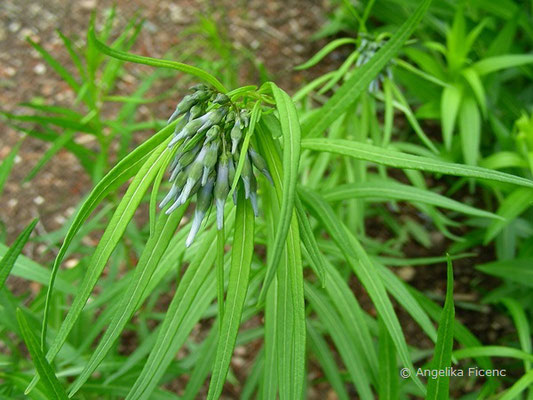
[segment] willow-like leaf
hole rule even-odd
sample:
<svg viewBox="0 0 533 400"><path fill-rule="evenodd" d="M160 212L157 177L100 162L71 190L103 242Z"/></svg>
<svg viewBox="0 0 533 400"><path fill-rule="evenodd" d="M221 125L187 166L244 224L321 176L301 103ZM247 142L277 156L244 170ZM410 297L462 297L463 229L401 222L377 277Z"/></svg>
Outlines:
<svg viewBox="0 0 533 400"><path fill-rule="evenodd" d="M277 267L287 240L287 236L292 219L296 192L296 188L300 156L300 127L296 110L291 98L274 84L271 84L272 91L275 99L283 135L283 163L282 186L280 185L281 181L275 182L277 192L282 194L281 205L273 248L268 250L271 254L268 261L266 277L258 301L259 305L263 303L269 286L275 275Z"/></svg>
<svg viewBox="0 0 533 400"><path fill-rule="evenodd" d="M107 55L120 60L153 66L156 67L167 68L177 70L195 76L208 83L222 93L226 93L228 91L221 82L213 76L205 71L199 68L182 63L174 61L159 59L136 55L111 48L106 45L97 39L93 27L91 27L89 33L89 38L94 44L98 50Z"/></svg>
<svg viewBox="0 0 533 400"><path fill-rule="evenodd" d="M432 366L434 370L442 371L447 369L451 364L453 345L453 335L455 312L453 298L453 285L454 285L452 264L450 259L448 259L447 268L447 287L445 303L439 322L438 334L434 354ZM428 383L426 399L437 400L447 400L449 397L449 386L450 376L439 376L435 379L431 379Z"/></svg>
<svg viewBox="0 0 533 400"><path fill-rule="evenodd" d="M133 276L127 289L123 294L116 312L114 313L113 318L106 331L85 367L71 387L69 395L71 398L87 380L102 361L120 335L126 324L133 314L163 254L166 250L174 232L176 229L186 209L186 204L169 216L163 213L160 214L159 219L153 233L148 240L137 265Z"/></svg>
<svg viewBox="0 0 533 400"><path fill-rule="evenodd" d="M51 298L55 280L62 261L65 256L70 245L78 232L92 212L109 193L125 182L135 174L146 161L155 148L163 142L173 133L175 122L164 128L124 158L96 185L77 212L54 261L46 296L41 336L41 345L43 350L46 337L47 324ZM28 390L32 389L30 384Z"/></svg>
<svg viewBox="0 0 533 400"><path fill-rule="evenodd" d="M308 209L321 221L340 249L346 260L367 290L377 310L385 323L394 342L402 363L407 367L414 371L413 363L410 358L405 339L400 324L385 290L382 281L365 251L359 242L338 218L331 208L316 192L301 188L300 194ZM424 387L417 376L412 376L413 380L422 392L426 392Z"/></svg>
<svg viewBox="0 0 533 400"><path fill-rule="evenodd" d="M185 272L161 325L160 331L155 344L141 372L127 396L126 400L137 399L149 399L167 368L193 328L215 296L216 292L216 279L207 279L216 257L216 229L212 229L199 238L199 244L195 256ZM234 214L233 209L227 217L226 224L230 230L233 226Z"/></svg>
<svg viewBox="0 0 533 400"><path fill-rule="evenodd" d="M466 214L482 217L497 219L504 219L495 214L469 206L460 202L427 190L423 190L410 185L403 184L389 179L385 180L379 179L370 179L369 181L353 183L338 186L324 193L324 198L329 201L334 201L345 200L353 198L364 198L409 201L414 202L419 202L445 208Z"/></svg>
<svg viewBox="0 0 533 400"><path fill-rule="evenodd" d="M86 272L80 288L73 302L47 355L49 361L53 360L65 342L67 337L83 309L108 259L121 238L128 224L135 212L149 186L157 173L167 151L167 144L171 139L168 138L156 148L145 161L126 192L109 223L91 259L88 270ZM97 192L95 196L90 196L84 205L88 204L86 212L90 210L89 200L95 201L102 192ZM76 222L84 220L77 217L71 228L75 226ZM77 213L80 215L84 207Z"/></svg>
<svg viewBox="0 0 533 400"><path fill-rule="evenodd" d="M239 190L232 253L232 260L223 319L221 329L207 399L218 399L222 391L235 345L247 291L252 257L254 249L254 216L251 206L244 197L243 190Z"/></svg>
<svg viewBox="0 0 533 400"><path fill-rule="evenodd" d="M533 187L533 181L531 180L508 174L479 167L452 163L426 157L417 156L375 146L369 144L340 139L304 139L302 142L302 148L318 151L330 152L376 163L398 168L412 169L444 174L491 180L528 187Z"/></svg>
<svg viewBox="0 0 533 400"><path fill-rule="evenodd" d="M4 284L12 269L25 244L26 244L34 228L38 221L38 219L34 219L23 231L17 238L6 253L0 260L0 290L3 288Z"/></svg>
<svg viewBox="0 0 533 400"><path fill-rule="evenodd" d="M303 275L300 248L300 238L297 220L291 205L291 212L289 216L289 224L285 250L280 256L284 257L277 272L276 304L276 325L275 340L278 383L280 399L292 400L302 396L305 373L305 309L303 287ZM266 160L274 182L274 189L269 188L270 192L272 216L282 214L278 210L283 208L283 202L287 193L282 192L281 180L286 176L282 172L282 164L280 160L278 151L268 129L261 129L262 134L258 136L258 141ZM274 254L269 252L267 261L271 264ZM276 244L280 229L278 225L274 240ZM267 290L264 283L262 290L267 294ZM284 158L283 171L287 173Z"/></svg>
<svg viewBox="0 0 533 400"><path fill-rule="evenodd" d="M17 318L21 333L32 358L35 367L42 380L44 387L48 393L49 398L64 400L68 400L68 398L63 387L57 378L52 368L46 359L40 348L37 338L34 335L21 309L17 309Z"/></svg>

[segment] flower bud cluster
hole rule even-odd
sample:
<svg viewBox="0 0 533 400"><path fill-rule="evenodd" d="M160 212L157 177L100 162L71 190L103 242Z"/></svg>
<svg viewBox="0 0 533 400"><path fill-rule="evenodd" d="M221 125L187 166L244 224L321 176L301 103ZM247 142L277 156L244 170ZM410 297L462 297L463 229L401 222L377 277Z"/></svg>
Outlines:
<svg viewBox="0 0 533 400"><path fill-rule="evenodd" d="M193 92L183 98L168 121L169 124L182 116L183 117L176 125L169 147L179 146L170 167L170 180L173 184L169 192L160 204L160 208L171 204L165 213L169 214L196 195L196 207L190 232L186 242L187 247L192 243L210 206L215 202L216 210L217 229L222 229L223 223L225 202L230 190L241 153L244 134L249 125L250 118L248 110L241 110L225 95L214 91L206 85L200 84L189 89ZM244 163L240 177L245 191L245 198L250 200L255 215L258 216L257 191L257 182L254 169L263 173L271 183L272 181L266 162L250 145L244 157ZM234 203L236 197L234 192Z"/></svg>
<svg viewBox="0 0 533 400"><path fill-rule="evenodd" d="M355 66L359 67L367 63L386 42L386 41L382 35L375 37L365 34L361 34L362 38L357 50L359 54ZM386 76L390 79L392 79L392 71L389 64L385 68L385 72L380 72L376 78L369 84L369 91L373 93L377 92L380 86L384 81Z"/></svg>

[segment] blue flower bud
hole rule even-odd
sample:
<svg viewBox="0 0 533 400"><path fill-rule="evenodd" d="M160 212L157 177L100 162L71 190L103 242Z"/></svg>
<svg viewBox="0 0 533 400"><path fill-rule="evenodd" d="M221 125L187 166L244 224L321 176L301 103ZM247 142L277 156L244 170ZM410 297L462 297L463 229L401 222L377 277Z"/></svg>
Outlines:
<svg viewBox="0 0 533 400"><path fill-rule="evenodd" d="M197 202L194 216L189 234L186 241L186 247L190 246L198 232L205 215L211 204L212 200L212 194L214 183L214 176L211 176L205 186L200 189L197 199Z"/></svg>

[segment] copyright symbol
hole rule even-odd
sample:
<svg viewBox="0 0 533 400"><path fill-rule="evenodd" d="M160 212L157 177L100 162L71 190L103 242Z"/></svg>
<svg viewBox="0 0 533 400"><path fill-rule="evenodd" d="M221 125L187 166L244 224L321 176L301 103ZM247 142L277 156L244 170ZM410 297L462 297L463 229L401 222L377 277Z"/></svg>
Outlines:
<svg viewBox="0 0 533 400"><path fill-rule="evenodd" d="M400 371L400 375L403 379L407 379L408 378L411 376L411 372L409 368L402 368Z"/></svg>

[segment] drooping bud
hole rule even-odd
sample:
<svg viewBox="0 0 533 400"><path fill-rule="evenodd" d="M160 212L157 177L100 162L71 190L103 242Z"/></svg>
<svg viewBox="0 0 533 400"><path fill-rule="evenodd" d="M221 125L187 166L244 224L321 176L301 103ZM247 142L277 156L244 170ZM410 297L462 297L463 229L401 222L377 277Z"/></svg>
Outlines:
<svg viewBox="0 0 533 400"><path fill-rule="evenodd" d="M244 161L242 170L241 175L241 179L243 180L245 191L245 198L248 199L250 195L251 189L251 182L253 175L252 167L249 158L247 154L245 154L244 157Z"/></svg>
<svg viewBox="0 0 533 400"><path fill-rule="evenodd" d="M230 135L232 142L232 147L231 152L232 154L236 154L237 149L238 145L239 144L242 137L242 133L241 122L240 118L237 118L233 127L230 133Z"/></svg>
<svg viewBox="0 0 533 400"><path fill-rule="evenodd" d="M254 166L269 180L272 185L273 185L273 181L271 176L266 162L260 154L258 153L250 146L248 150L248 153L251 159Z"/></svg>
<svg viewBox="0 0 533 400"><path fill-rule="evenodd" d="M193 162L189 166L186 171L187 175L187 180L178 200L183 204L188 199L191 194L193 188L196 183L200 183L200 178L202 173L203 167L203 161L207 152L207 147L202 147L201 151Z"/></svg>
<svg viewBox="0 0 533 400"><path fill-rule="evenodd" d="M228 174L229 179L230 187L234 184L233 183L236 174L235 165L232 158L228 158L228 166L229 176ZM237 192L236 189L233 193L233 201L236 206L237 200Z"/></svg>
<svg viewBox="0 0 533 400"><path fill-rule="evenodd" d="M212 102L215 104L217 104L224 105L229 103L230 101L229 97L224 94L220 93L218 93L215 98Z"/></svg>
<svg viewBox="0 0 533 400"><path fill-rule="evenodd" d="M257 181L254 175L255 174L251 174L250 179L250 195L249 195L251 203L255 217L258 217L258 213L259 213L258 209L257 196Z"/></svg>
<svg viewBox="0 0 533 400"><path fill-rule="evenodd" d="M248 128L250 120L249 112L246 110L241 110L240 115L240 117L243 122L243 124L244 128Z"/></svg>
<svg viewBox="0 0 533 400"><path fill-rule="evenodd" d="M189 120L192 120L197 118L204 113L205 109L205 106L202 104L197 104L193 106L189 112L190 114Z"/></svg>
<svg viewBox="0 0 533 400"><path fill-rule="evenodd" d="M204 122L202 126L198 129L198 134L221 122L224 116L227 114L228 110L225 106L217 109L212 110L206 114L202 117L198 118L200 121L200 119Z"/></svg>
<svg viewBox="0 0 533 400"><path fill-rule="evenodd" d="M210 143L213 140L218 137L221 131L221 127L219 125L215 125L208 130L206 134L206 138L204 142L204 144Z"/></svg>
<svg viewBox="0 0 533 400"><path fill-rule="evenodd" d="M201 83L199 84L197 84L189 88L190 91L194 92L202 90L202 91L206 91L210 90L209 86L205 84Z"/></svg>
<svg viewBox="0 0 533 400"><path fill-rule="evenodd" d="M176 135L169 144L169 147L173 146L175 143L183 138L186 138L191 136L198 132L198 131L204 122L202 121L202 117L201 117L189 121Z"/></svg>
<svg viewBox="0 0 533 400"><path fill-rule="evenodd" d="M178 163L175 168L179 170L180 171L184 168L191 164L195 159L197 155L200 151L202 147L198 143L194 148L187 152L183 153L179 159Z"/></svg>
<svg viewBox="0 0 533 400"><path fill-rule="evenodd" d="M203 161L203 167L202 186L206 184L208 176L215 165L217 161L220 142L220 140L217 140L209 144L209 149L208 147L207 153ZM206 146L205 142L203 146Z"/></svg>
<svg viewBox="0 0 533 400"><path fill-rule="evenodd" d="M212 195L214 183L214 175L211 175L207 182L205 186L200 189L197 198L197 202L194 216L189 234L186 241L186 247L190 246L198 232L204 217L212 202Z"/></svg>
<svg viewBox="0 0 533 400"><path fill-rule="evenodd" d="M190 95L185 96L182 100L177 106L175 110L169 119L168 118L167 124L169 124L179 117L181 115L189 111L194 105L207 99L211 94L211 92L207 90L200 90Z"/></svg>
<svg viewBox="0 0 533 400"><path fill-rule="evenodd" d="M168 193L158 206L161 208L162 208L167 204L179 193L180 189L176 184L173 184L170 191Z"/></svg>
<svg viewBox="0 0 533 400"><path fill-rule="evenodd" d="M227 196L229 192L229 184L228 180L229 176L229 166L228 159L226 155L222 155L220 160L218 164L216 182L214 190L214 195L216 204L217 220L217 226L218 230L222 229L223 224L224 212L224 206Z"/></svg>

